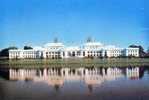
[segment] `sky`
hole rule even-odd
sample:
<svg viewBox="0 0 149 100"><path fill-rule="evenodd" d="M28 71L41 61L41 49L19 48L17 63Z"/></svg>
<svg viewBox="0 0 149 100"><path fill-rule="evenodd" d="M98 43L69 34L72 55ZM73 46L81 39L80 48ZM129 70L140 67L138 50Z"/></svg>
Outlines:
<svg viewBox="0 0 149 100"><path fill-rule="evenodd" d="M38 46L43 46L45 43L52 42L56 36L59 40L67 45L77 45L85 42L88 37L92 37L96 41L98 41L106 45L115 45L121 47L127 47L132 44L142 45L145 49L149 47L149 19L148 21L149 16L148 12L149 8L147 5L149 4L149 0L0 0L0 48L3 48L11 46L16 46L21 48L25 45Z"/></svg>

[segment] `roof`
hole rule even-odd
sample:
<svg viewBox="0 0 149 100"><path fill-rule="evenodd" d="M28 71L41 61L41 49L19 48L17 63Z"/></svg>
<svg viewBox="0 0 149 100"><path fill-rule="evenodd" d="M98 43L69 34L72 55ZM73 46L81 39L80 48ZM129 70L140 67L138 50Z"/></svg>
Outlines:
<svg viewBox="0 0 149 100"><path fill-rule="evenodd" d="M89 43L85 43L84 46L103 46L103 44L99 42L87 42Z"/></svg>
<svg viewBox="0 0 149 100"><path fill-rule="evenodd" d="M64 46L63 43L48 43L43 46L45 47L58 47L56 46L60 47L63 47Z"/></svg>
<svg viewBox="0 0 149 100"><path fill-rule="evenodd" d="M114 49L119 49L119 50L124 48L115 47L117 46L114 45L108 45L104 47L106 48L105 49L111 50Z"/></svg>
<svg viewBox="0 0 149 100"><path fill-rule="evenodd" d="M33 46L33 50L42 50L45 49L39 46L35 46L34 48Z"/></svg>
<svg viewBox="0 0 149 100"><path fill-rule="evenodd" d="M77 46L72 46L64 48L69 51L78 50L79 50L81 49Z"/></svg>
<svg viewBox="0 0 149 100"><path fill-rule="evenodd" d="M134 49L139 50L139 48L128 47L128 48L125 49Z"/></svg>

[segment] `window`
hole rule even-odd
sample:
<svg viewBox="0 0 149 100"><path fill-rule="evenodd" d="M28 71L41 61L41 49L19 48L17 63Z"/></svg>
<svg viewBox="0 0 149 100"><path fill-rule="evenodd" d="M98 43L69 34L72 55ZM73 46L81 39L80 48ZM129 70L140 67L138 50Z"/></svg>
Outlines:
<svg viewBox="0 0 149 100"><path fill-rule="evenodd" d="M77 51L77 55L80 55L81 54L80 51Z"/></svg>
<svg viewBox="0 0 149 100"><path fill-rule="evenodd" d="M85 56L85 51L83 51L83 56Z"/></svg>
<svg viewBox="0 0 149 100"><path fill-rule="evenodd" d="M65 56L65 52L63 52L63 56Z"/></svg>

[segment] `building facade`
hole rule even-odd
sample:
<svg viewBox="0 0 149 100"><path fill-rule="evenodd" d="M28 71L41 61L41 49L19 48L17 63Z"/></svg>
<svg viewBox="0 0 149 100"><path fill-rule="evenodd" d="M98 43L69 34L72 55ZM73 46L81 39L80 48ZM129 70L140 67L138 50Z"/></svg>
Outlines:
<svg viewBox="0 0 149 100"><path fill-rule="evenodd" d="M21 49L13 50L9 50L9 59L36 59L40 58L47 59L53 59L70 58L94 58L109 57L113 57L130 56L139 57L139 48L120 48L113 46L108 46L101 44L103 43L97 42L89 42L82 44L84 45L76 46L66 46L62 43L58 42L54 42L52 43L48 43L46 44L42 47L34 47L33 49L25 50Z"/></svg>

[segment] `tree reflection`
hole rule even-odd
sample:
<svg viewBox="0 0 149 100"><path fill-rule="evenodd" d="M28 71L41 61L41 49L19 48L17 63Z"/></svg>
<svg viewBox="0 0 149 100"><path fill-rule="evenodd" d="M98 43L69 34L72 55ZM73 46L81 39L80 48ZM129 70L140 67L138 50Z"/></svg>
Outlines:
<svg viewBox="0 0 149 100"><path fill-rule="evenodd" d="M93 91L93 87L90 83L88 86L89 93L90 95Z"/></svg>
<svg viewBox="0 0 149 100"><path fill-rule="evenodd" d="M54 88L56 91L57 92L59 92L60 88L60 87L57 83L56 85L55 83Z"/></svg>

